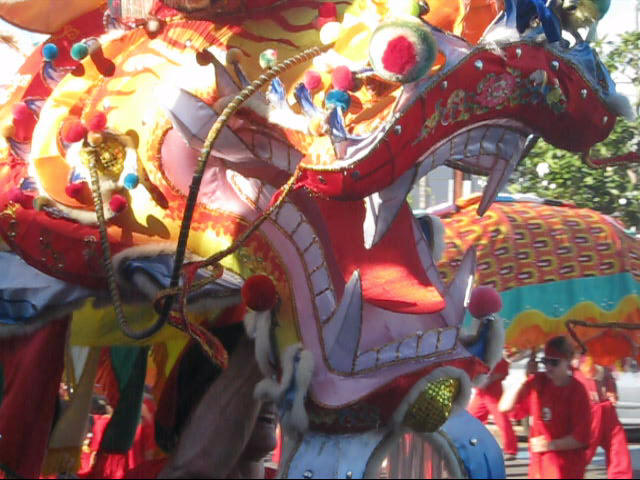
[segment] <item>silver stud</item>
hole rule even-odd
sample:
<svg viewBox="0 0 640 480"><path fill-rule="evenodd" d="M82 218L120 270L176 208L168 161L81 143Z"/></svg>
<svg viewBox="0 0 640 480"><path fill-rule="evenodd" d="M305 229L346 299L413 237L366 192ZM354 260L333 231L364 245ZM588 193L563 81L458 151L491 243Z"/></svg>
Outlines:
<svg viewBox="0 0 640 480"><path fill-rule="evenodd" d="M551 67L554 71L558 71L560 66L559 62L555 60L551 62Z"/></svg>
<svg viewBox="0 0 640 480"><path fill-rule="evenodd" d="M517 49L516 47L516 54L517 58L520 58L522 54L522 49L518 47Z"/></svg>
<svg viewBox="0 0 640 480"><path fill-rule="evenodd" d="M608 116L604 116L603 119L603 124L604 124L608 123L609 119Z"/></svg>
<svg viewBox="0 0 640 480"><path fill-rule="evenodd" d="M192 43L191 40L186 40L185 43L186 46L189 47L190 47Z"/></svg>
<svg viewBox="0 0 640 480"><path fill-rule="evenodd" d="M446 90L448 87L448 83L447 81L443 81L441 84L441 88L444 90Z"/></svg>
<svg viewBox="0 0 640 480"><path fill-rule="evenodd" d="M303 475L303 476L305 479L309 479L313 478L313 472L310 470L306 470Z"/></svg>
<svg viewBox="0 0 640 480"><path fill-rule="evenodd" d="M475 447L476 446L477 446L479 442L478 439L474 438L471 438L469 441L470 445Z"/></svg>
<svg viewBox="0 0 640 480"><path fill-rule="evenodd" d="M402 134L402 126L400 125L395 125L394 128L394 132L397 136L398 135Z"/></svg>
<svg viewBox="0 0 640 480"><path fill-rule="evenodd" d="M328 183L326 179L322 176L318 176L318 180L321 184L326 185Z"/></svg>
<svg viewBox="0 0 640 480"><path fill-rule="evenodd" d="M583 99L586 99L588 93L586 89L581 89L580 94Z"/></svg>
<svg viewBox="0 0 640 480"><path fill-rule="evenodd" d="M353 473L350 471L349 470L346 474L346 479L352 479L353 477Z"/></svg>
<svg viewBox="0 0 640 480"><path fill-rule="evenodd" d="M475 67L479 70L482 70L484 65L483 66L483 62L480 60L476 60L474 63Z"/></svg>

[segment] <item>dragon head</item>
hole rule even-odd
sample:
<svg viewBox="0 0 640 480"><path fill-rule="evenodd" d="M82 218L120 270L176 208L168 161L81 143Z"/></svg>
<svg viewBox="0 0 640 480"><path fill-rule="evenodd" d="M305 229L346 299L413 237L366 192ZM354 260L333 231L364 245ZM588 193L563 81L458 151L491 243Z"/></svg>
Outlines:
<svg viewBox="0 0 640 480"><path fill-rule="evenodd" d="M103 33L102 11L82 17L49 40L61 53L54 58L38 51L21 72L23 82L11 99L26 106L5 151L2 178L6 192L21 190L23 197L2 194L2 228L5 239L37 268L76 283L102 287L105 274L96 255L96 219L91 199L81 192L89 177L85 151L102 159L101 192L106 205L110 246L115 255L148 256L174 247L200 150L211 127L245 86L276 62L326 42L323 54L283 72L267 89L254 92L222 128L205 169L192 220L187 250L196 257L207 257L235 244L237 248L221 261L225 269L244 279L256 274L270 276L278 295L267 343L280 355L261 352L273 366L298 344L309 357L307 409L312 428L333 431L365 430L396 421L424 431L439 427L456 401L464 402L467 377L483 371L483 364L466 350L458 337L475 271L475 250L468 250L453 281L445 285L436 267L443 235L435 218L428 229L417 224L405 199L415 182L439 165L489 177L478 213L485 212L537 137L562 148L583 153L610 133L621 108L613 83L592 49L584 42L570 48L541 38L536 25L519 34L512 11L499 11L494 2L431 2L394 11L389 1L350 1L334 2L256 2L254 15L226 17L214 1L208 7L213 20L178 12L162 4L154 10L154 24L128 24L125 30ZM58 259L42 254L42 236L31 235L35 224L53 245L65 245ZM72 51L78 41L87 45L87 57L79 59ZM36 210L18 201L26 195L41 200ZM242 236L260 217L264 220L249 236Z"/></svg>

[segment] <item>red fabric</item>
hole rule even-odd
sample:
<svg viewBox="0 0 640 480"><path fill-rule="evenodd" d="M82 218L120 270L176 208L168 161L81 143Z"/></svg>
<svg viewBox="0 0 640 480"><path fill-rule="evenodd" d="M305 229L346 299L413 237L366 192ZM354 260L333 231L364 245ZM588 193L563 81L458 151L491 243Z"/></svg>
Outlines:
<svg viewBox="0 0 640 480"><path fill-rule="evenodd" d="M91 471L94 460L105 430L108 423L111 417L108 415L92 415L93 423L91 434L92 434L87 450L83 448L81 456L81 468L77 473L79 477L86 478Z"/></svg>
<svg viewBox="0 0 640 480"><path fill-rule="evenodd" d="M591 403L591 438L586 458L588 464L592 460L598 446L604 448L607 467L607 477L614 479L631 479L633 474L631 458L625 433L619 420L614 406L606 397L606 392L616 391L604 382L599 382L584 375L581 371L576 371L573 376L580 381L590 395Z"/></svg>
<svg viewBox="0 0 640 480"><path fill-rule="evenodd" d="M140 479L157 478L160 473L164 468L169 458L165 457L163 458L156 459L143 462L127 472L124 477L126 479Z"/></svg>
<svg viewBox="0 0 640 480"><path fill-rule="evenodd" d="M69 321L65 319L52 322L31 335L0 340L0 361L4 375L4 396L0 405L0 462L21 476L27 478L38 478L46 451L58 394L63 367L65 341Z"/></svg>
<svg viewBox="0 0 640 480"><path fill-rule="evenodd" d="M572 377L566 386L556 386L545 373L537 373L528 379L518 397L516 404L525 407L533 418L530 437L544 436L549 441L572 435L577 441L588 445L590 440L591 412L589 398L585 389L578 380ZM530 452L531 460L529 467L529 478L583 478L587 463L585 449L536 453Z"/></svg>
<svg viewBox="0 0 640 480"><path fill-rule="evenodd" d="M494 380L487 385L483 387L477 390L482 390L486 393L499 401L503 393L502 382L507 376L509 371L509 363L505 359L501 359L496 365L490 373L491 376L495 378Z"/></svg>
<svg viewBox="0 0 640 480"><path fill-rule="evenodd" d="M469 413L485 424L490 413L493 418L502 435L504 453L508 455L516 455L518 450L517 445L517 438L515 434L510 420L507 414L498 410L498 403L501 396L496 396L484 390L478 389L471 403L468 408Z"/></svg>

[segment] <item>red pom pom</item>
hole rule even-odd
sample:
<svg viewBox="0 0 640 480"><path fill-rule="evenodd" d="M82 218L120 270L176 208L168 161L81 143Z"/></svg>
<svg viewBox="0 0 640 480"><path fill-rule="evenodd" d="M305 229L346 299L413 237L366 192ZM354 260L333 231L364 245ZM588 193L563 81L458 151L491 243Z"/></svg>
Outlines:
<svg viewBox="0 0 640 480"><path fill-rule="evenodd" d="M79 182L75 182L77 183L72 183L68 184L65 188L65 192L69 197L77 200L81 198L83 194L84 190L84 184Z"/></svg>
<svg viewBox="0 0 640 480"><path fill-rule="evenodd" d="M403 36L398 36L389 42L382 58L382 63L385 69L395 74L401 75L405 74L415 67L417 60L416 48L413 43Z"/></svg>
<svg viewBox="0 0 640 480"><path fill-rule="evenodd" d="M319 89L322 85L322 76L317 72L313 70L309 70L305 72L304 79L304 84L309 91L313 92Z"/></svg>
<svg viewBox="0 0 640 480"><path fill-rule="evenodd" d="M266 311L271 309L275 306L277 298L277 293L273 282L267 275L253 275L246 280L242 288L241 292L244 303L251 309L255 311Z"/></svg>
<svg viewBox="0 0 640 480"><path fill-rule="evenodd" d="M29 118L32 114L30 110L26 104L22 102L20 102L13 105L12 110L13 116L15 121L23 121Z"/></svg>
<svg viewBox="0 0 640 480"><path fill-rule="evenodd" d="M474 289L471 294L468 309L472 316L476 318L482 318L498 312L502 309L502 301L500 295L493 287L486 286L482 286Z"/></svg>
<svg viewBox="0 0 640 480"><path fill-rule="evenodd" d="M337 9L335 4L331 2L324 2L319 6L318 11L318 17L323 18L337 18Z"/></svg>
<svg viewBox="0 0 640 480"><path fill-rule="evenodd" d="M97 112L88 119L87 123L87 127L89 131L94 132L100 132L106 128L107 122L107 118L105 112Z"/></svg>
<svg viewBox="0 0 640 480"><path fill-rule="evenodd" d="M353 74L349 68L345 66L337 66L332 73L332 83L333 87L337 90L348 91L353 89L354 85L354 81Z"/></svg>
<svg viewBox="0 0 640 480"><path fill-rule="evenodd" d="M87 128L83 124L79 122L75 122L69 126L65 133L63 137L64 141L68 143L74 143L83 140L86 136L88 132Z"/></svg>
<svg viewBox="0 0 640 480"><path fill-rule="evenodd" d="M123 196L119 194L113 194L109 202L109 206L111 210L115 213L119 213L123 211L128 207L128 203L127 199Z"/></svg>

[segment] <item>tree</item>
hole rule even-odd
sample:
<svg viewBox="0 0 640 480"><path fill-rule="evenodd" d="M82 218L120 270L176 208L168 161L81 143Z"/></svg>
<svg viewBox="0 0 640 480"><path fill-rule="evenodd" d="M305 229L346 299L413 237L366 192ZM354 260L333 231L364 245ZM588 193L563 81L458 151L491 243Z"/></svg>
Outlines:
<svg viewBox="0 0 640 480"><path fill-rule="evenodd" d="M587 207L620 218L628 227L640 229L640 165L630 165L593 169L584 164L580 156L556 148L541 141L519 166L508 189L514 193L534 193L541 197L568 200L581 207ZM640 32L623 33L617 42L600 42L596 47L610 71L615 72L615 76L619 83L628 85L636 92L634 107L637 113L640 109L640 58L637 53L640 42ZM591 154L595 158L607 158L634 152L640 152L640 120L628 121L619 118L615 128L609 138L594 147Z"/></svg>

